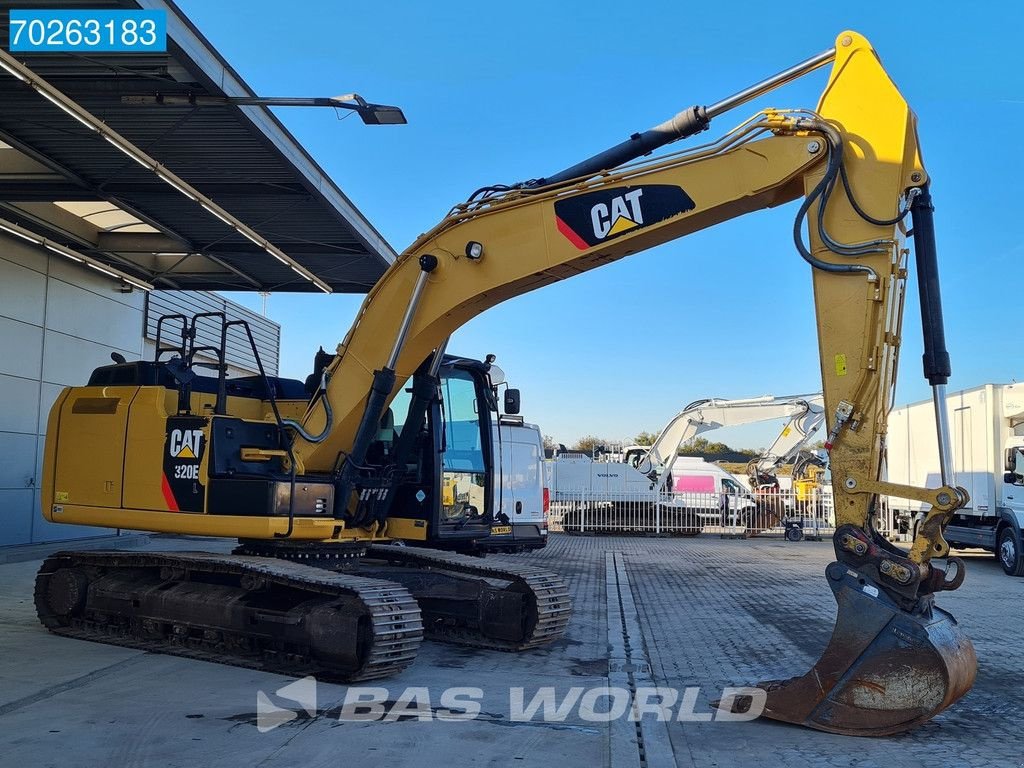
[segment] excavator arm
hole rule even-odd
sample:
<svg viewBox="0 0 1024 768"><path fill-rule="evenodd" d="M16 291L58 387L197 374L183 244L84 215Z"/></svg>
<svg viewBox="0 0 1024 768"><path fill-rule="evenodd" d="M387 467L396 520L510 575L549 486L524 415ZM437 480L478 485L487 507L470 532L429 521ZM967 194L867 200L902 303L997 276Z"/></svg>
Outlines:
<svg viewBox="0 0 1024 768"><path fill-rule="evenodd" d="M821 394L774 397L769 395L753 398L725 400L715 398L697 401L689 405L669 421L644 455L638 461L637 470L645 474L659 472L672 464L681 446L701 433L720 428L785 418L790 421L765 455L775 457L780 450L786 452L793 439L811 433L803 431L813 426L811 432L819 426L822 412ZM804 424L809 415L811 420Z"/></svg>
<svg viewBox="0 0 1024 768"><path fill-rule="evenodd" d="M368 294L356 320L326 372L324 389L307 410L292 449L300 471L328 471L340 465L335 497L337 518L347 518L363 482L363 457L383 411L400 386L458 327L501 301L755 211L801 200L792 232L797 250L811 267L837 524L835 562L827 575L841 609L833 641L811 673L791 681L767 684L766 715L848 734L899 732L931 717L969 689L976 669L973 650L950 616L933 607L933 592L960 584L962 564L952 580L929 561L949 553L941 528L968 496L952 484L943 391L950 370L943 337L928 176L921 159L915 117L864 37L845 31L833 49L717 104L685 110L669 121L549 178L481 190L414 242ZM913 227L925 340L925 372L935 392L943 486L929 490L899 486L879 480L883 442L899 358L908 251L905 242L908 214ZM815 110L767 110L717 140L689 149L637 160L660 146L702 131L719 113L831 61L833 69ZM933 506L908 553L892 547L872 530L871 521L879 493L926 500Z"/></svg>
<svg viewBox="0 0 1024 768"><path fill-rule="evenodd" d="M312 401L292 448L301 471L329 471L338 465L356 467L384 409L401 384L459 327L498 302L754 211L802 199L793 230L797 248L812 270L822 376L839 522L866 530L878 493L928 499L934 508L911 551L914 569L924 576L931 557L948 555L940 524L967 500L945 471L940 489L912 489L878 481L886 412L891 406L898 360L908 252L904 237L909 210L918 234L917 254L931 381L941 390L949 371L942 333L927 175L920 158L915 117L864 37L848 31L838 37L836 48L776 77L782 82L832 59L833 69L816 111L770 110L758 114L720 139L695 148L600 171L602 161L626 157L616 148L547 179L483 190L414 242L371 290L326 374L324 391ZM683 118L718 113L717 105L687 110L668 123L677 133L659 132L663 144L684 131ZM634 153L649 150L651 131L638 135ZM354 488L335 495L343 517ZM949 458L947 428L940 426L940 455ZM689 129L706 127L707 119L692 118ZM747 98L764 90L757 87L741 93Z"/></svg>
<svg viewBox="0 0 1024 768"><path fill-rule="evenodd" d="M823 397L819 394L793 400L790 405L794 410L773 443L758 457L751 462L747 472L752 476L756 477L775 472L778 468L795 459L825 421Z"/></svg>

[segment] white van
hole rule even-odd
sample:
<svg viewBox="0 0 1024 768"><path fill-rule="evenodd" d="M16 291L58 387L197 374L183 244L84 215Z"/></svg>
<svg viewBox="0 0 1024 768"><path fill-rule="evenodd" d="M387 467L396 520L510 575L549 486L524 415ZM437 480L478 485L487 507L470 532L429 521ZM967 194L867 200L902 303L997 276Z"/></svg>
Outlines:
<svg viewBox="0 0 1024 768"><path fill-rule="evenodd" d="M496 475L493 487L493 500L494 520L490 536L477 542L480 548L489 551L515 552L544 547L547 542L547 512L549 493L544 484L543 460L544 456L542 435L538 425L525 423L521 416L502 415L492 428L496 463L500 469L500 484Z"/></svg>
<svg viewBox="0 0 1024 768"><path fill-rule="evenodd" d="M671 467L671 489L674 495L685 499L687 508L695 509L705 525L719 522L727 502L729 506L728 522L733 523L742 518L743 513L753 511L756 507L756 502L739 479L718 465L710 463L699 457L678 456Z"/></svg>

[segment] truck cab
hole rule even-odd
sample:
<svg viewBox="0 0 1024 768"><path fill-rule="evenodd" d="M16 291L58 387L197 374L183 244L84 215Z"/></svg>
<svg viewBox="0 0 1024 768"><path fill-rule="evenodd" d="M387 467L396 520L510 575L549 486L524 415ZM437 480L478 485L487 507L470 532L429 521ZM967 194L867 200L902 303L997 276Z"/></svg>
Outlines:
<svg viewBox="0 0 1024 768"><path fill-rule="evenodd" d="M1008 575L1024 576L1024 414L1024 384L987 384L975 388L948 393L946 405L951 432L954 485L964 487L970 495L969 505L956 511L943 534L952 548L980 548L992 552ZM903 483L936 485L940 480L931 400L892 409L887 439L886 470L888 479ZM923 504L890 497L888 506L898 525L901 519L911 526L918 525L926 510Z"/></svg>

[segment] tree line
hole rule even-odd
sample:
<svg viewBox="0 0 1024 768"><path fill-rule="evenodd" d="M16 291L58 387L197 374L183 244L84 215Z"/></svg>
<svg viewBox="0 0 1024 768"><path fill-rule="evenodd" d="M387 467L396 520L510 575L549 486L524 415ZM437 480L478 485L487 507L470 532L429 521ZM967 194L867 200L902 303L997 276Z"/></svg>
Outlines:
<svg viewBox="0 0 1024 768"><path fill-rule="evenodd" d="M760 455L761 451L744 448L738 449L721 442L712 442L705 438L698 436L679 448L679 455L700 457L708 461L720 461L745 462ZM609 446L615 442L593 435L587 435L577 440L569 449L590 455L600 446ZM656 433L643 431L634 438L634 444L646 446L652 445L657 437ZM557 445L551 436L544 435L544 447L554 449Z"/></svg>

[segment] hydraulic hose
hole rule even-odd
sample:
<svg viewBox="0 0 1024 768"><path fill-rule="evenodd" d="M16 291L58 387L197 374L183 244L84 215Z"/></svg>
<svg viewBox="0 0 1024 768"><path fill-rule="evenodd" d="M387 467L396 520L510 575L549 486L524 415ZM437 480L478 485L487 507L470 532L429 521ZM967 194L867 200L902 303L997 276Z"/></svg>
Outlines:
<svg viewBox="0 0 1024 768"><path fill-rule="evenodd" d="M802 225L812 205L820 198L822 209L826 201L824 194L834 182L839 172L842 162L842 137L834 127L821 120L802 120L799 128L821 133L829 144L828 162L825 174L803 201L795 219L793 233L795 245L802 258L814 268L822 271L839 274L867 274L870 280L877 279L877 273L869 267L857 264L835 264L823 261L815 257L803 242Z"/></svg>

